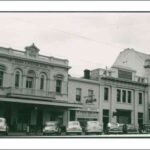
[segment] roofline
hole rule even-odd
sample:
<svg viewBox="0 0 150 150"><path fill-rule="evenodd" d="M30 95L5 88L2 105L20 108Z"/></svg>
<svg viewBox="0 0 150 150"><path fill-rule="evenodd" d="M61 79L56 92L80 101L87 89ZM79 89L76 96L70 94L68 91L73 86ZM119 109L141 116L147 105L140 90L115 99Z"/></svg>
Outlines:
<svg viewBox="0 0 150 150"><path fill-rule="evenodd" d="M113 77L101 77L101 79L114 81L123 82L137 85L144 86L148 86L148 83L141 83L134 81L122 79L117 78Z"/></svg>
<svg viewBox="0 0 150 150"><path fill-rule="evenodd" d="M99 81L88 79L81 78L73 77L69 77L69 80L77 81L87 83L99 84L98 85L101 83Z"/></svg>
<svg viewBox="0 0 150 150"><path fill-rule="evenodd" d="M72 66L68 66L59 64L51 63L39 60L35 60L27 58L17 56L13 56L8 54L4 54L0 53L0 56L11 58L15 59L19 59L32 62L44 64L52 66L63 67L63 68L70 69L71 67Z"/></svg>
<svg viewBox="0 0 150 150"><path fill-rule="evenodd" d="M135 72L137 71L129 68L126 68L122 66L117 66L115 65L110 68L112 68L121 69L126 71Z"/></svg>

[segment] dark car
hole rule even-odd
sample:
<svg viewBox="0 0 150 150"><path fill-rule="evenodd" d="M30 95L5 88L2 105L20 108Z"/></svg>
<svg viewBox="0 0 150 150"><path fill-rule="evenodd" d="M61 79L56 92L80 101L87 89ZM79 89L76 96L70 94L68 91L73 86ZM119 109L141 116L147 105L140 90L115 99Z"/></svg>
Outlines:
<svg viewBox="0 0 150 150"><path fill-rule="evenodd" d="M138 134L139 133L138 128L138 127L132 124L127 124L126 127L127 125L127 129L126 133L129 134Z"/></svg>

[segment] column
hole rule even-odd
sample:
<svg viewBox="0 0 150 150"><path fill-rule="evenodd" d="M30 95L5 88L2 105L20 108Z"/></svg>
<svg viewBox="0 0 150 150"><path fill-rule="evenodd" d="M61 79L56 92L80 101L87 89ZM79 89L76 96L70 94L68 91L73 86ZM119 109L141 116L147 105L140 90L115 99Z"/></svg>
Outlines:
<svg viewBox="0 0 150 150"><path fill-rule="evenodd" d="M138 109L137 111L138 105L138 95L136 90L133 90L133 115L134 113L132 120L135 120L133 122L135 123L133 124L137 126L138 124Z"/></svg>
<svg viewBox="0 0 150 150"><path fill-rule="evenodd" d="M110 122L117 122L117 117L115 116L113 116L113 112L116 112L116 106L115 108L116 100L116 88L111 86L110 89L110 93L109 97L110 95L109 101L110 99L110 113L109 118L110 116Z"/></svg>
<svg viewBox="0 0 150 150"><path fill-rule="evenodd" d="M99 111L99 115L98 118L100 119L98 119L101 124L103 124L103 103L104 97L103 99L104 95L104 88L101 84L100 86L99 91L99 100L98 98L99 102L99 107L98 105Z"/></svg>
<svg viewBox="0 0 150 150"><path fill-rule="evenodd" d="M144 113L143 116L144 114L143 123L145 124L149 123L149 107L148 98L148 94L147 90L145 90L144 95L144 100L143 98L144 102Z"/></svg>

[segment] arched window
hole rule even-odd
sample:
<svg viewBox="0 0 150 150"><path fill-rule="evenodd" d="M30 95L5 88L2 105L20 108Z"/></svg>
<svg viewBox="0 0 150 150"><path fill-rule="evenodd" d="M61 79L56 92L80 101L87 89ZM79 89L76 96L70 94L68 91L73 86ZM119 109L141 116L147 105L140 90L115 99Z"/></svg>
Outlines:
<svg viewBox="0 0 150 150"><path fill-rule="evenodd" d="M44 90L44 78L45 80L44 75L41 75L40 82L40 89L43 90Z"/></svg>
<svg viewBox="0 0 150 150"><path fill-rule="evenodd" d="M29 70L31 71L28 71L26 79L26 88L34 88L35 84L35 72L33 70Z"/></svg>
<svg viewBox="0 0 150 150"><path fill-rule="evenodd" d="M43 72L40 76L40 90L45 90L46 88L46 76Z"/></svg>
<svg viewBox="0 0 150 150"><path fill-rule="evenodd" d="M58 74L54 76L54 77L56 81L56 93L62 93L62 81L64 77L62 74Z"/></svg>
<svg viewBox="0 0 150 150"><path fill-rule="evenodd" d="M5 66L1 65L0 66L0 87L4 86L3 85L4 73L5 69L6 70Z"/></svg>
<svg viewBox="0 0 150 150"><path fill-rule="evenodd" d="M16 71L15 76L15 86L16 88L20 87L20 84L21 80L20 82L21 78L21 74L20 71Z"/></svg>

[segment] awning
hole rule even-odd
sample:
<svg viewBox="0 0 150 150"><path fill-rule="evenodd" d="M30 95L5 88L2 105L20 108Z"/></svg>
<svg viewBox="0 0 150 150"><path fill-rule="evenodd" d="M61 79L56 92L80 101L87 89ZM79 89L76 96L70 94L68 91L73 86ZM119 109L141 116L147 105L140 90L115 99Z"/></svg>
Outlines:
<svg viewBox="0 0 150 150"><path fill-rule="evenodd" d="M12 98L0 98L0 103L1 101L8 102L22 103L31 104L37 104L44 105L59 106L73 108L82 107L82 104L72 103L64 102L60 102L54 101L56 102L52 101L54 102L51 101L37 100L24 99Z"/></svg>

